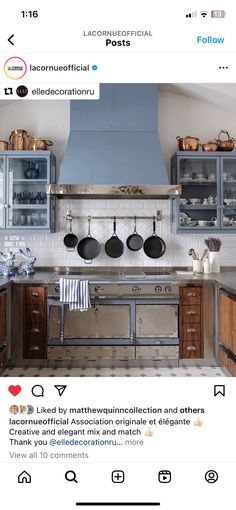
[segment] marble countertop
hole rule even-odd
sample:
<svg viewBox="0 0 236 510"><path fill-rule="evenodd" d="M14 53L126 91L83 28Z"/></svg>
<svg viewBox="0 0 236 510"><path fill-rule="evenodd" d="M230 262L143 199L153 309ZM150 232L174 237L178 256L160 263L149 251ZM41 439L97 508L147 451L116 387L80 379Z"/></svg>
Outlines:
<svg viewBox="0 0 236 510"><path fill-rule="evenodd" d="M194 274L190 271L179 270L178 272L171 272L171 268L165 268L162 274L155 274L158 269L136 268L122 268L110 269L99 268L95 270L82 269L79 271L73 271L73 268L70 268L71 273L68 275L64 270L65 276L77 276L88 280L92 283L108 283L112 282L127 283L143 283L171 282L186 283L197 282L202 283L206 282L218 284L228 290L229 292L236 293L236 268L231 270L224 270L220 273L207 275L202 274L198 275ZM64 271L57 272L54 268L45 270L36 268L35 275L26 276L0 277L0 287L6 286L9 282L31 284L36 285L38 284L45 285L58 282L60 276ZM172 274L165 274L169 270Z"/></svg>

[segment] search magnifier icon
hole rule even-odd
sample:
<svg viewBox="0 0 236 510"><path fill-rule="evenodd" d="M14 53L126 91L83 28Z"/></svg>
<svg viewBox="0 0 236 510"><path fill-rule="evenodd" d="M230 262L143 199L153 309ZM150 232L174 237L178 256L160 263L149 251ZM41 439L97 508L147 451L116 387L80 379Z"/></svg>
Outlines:
<svg viewBox="0 0 236 510"><path fill-rule="evenodd" d="M72 482L72 481L76 483L78 483L77 478L76 480L76 475L75 471L71 470L67 471L65 474L65 478L67 481Z"/></svg>

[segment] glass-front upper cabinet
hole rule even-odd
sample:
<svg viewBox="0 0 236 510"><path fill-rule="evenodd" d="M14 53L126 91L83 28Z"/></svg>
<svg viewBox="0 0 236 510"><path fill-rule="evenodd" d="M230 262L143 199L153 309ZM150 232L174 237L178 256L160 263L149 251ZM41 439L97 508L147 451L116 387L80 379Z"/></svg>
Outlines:
<svg viewBox="0 0 236 510"><path fill-rule="evenodd" d="M176 228L181 231L198 230L200 231L208 229L215 230L220 228L220 196L219 177L220 173L219 160L217 157L204 157L203 153L195 157L195 153L188 153L182 152L172 159L172 182L176 181L175 183L181 184L182 190L181 196L176 199Z"/></svg>
<svg viewBox="0 0 236 510"><path fill-rule="evenodd" d="M55 182L55 156L49 151L7 151L2 164L2 170L0 176L1 181L0 186L0 206L3 201L3 213L0 222L1 228L13 230L22 230L26 231L31 230L41 230L52 231L54 223L54 214L55 208L54 199L47 195L45 190L46 184Z"/></svg>
<svg viewBox="0 0 236 510"><path fill-rule="evenodd" d="M219 152L202 152L204 151L191 152L179 151L171 158L172 184L181 184L182 192L180 197L175 199L172 209L172 226L176 232L192 232L213 231L231 230L236 229L236 155L234 158L232 152L225 153Z"/></svg>
<svg viewBox="0 0 236 510"><path fill-rule="evenodd" d="M0 157L0 229L5 227L5 217L6 213L5 202L5 187L4 183L5 179L5 166L6 168L5 158L1 156Z"/></svg>
<svg viewBox="0 0 236 510"><path fill-rule="evenodd" d="M236 228L236 158L230 157L222 158L222 199L223 203L222 214L222 223L224 228L228 230L231 229Z"/></svg>

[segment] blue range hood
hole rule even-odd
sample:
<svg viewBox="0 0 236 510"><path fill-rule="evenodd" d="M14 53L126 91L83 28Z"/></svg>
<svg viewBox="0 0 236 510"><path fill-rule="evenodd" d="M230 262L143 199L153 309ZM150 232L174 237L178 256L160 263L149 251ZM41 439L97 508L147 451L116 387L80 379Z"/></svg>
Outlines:
<svg viewBox="0 0 236 510"><path fill-rule="evenodd" d="M147 198L154 197L165 198L178 195L181 187L170 185L166 170L157 128L158 108L157 84L103 84L100 88L100 100L70 101L70 132L64 158L61 166L58 184L54 185L49 185L47 191L61 197L65 196L89 198L95 197L128 198Z"/></svg>

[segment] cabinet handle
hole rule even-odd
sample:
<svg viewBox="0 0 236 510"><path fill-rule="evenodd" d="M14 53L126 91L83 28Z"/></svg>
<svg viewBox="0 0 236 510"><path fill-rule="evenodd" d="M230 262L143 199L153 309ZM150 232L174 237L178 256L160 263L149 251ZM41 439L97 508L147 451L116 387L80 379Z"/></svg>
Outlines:
<svg viewBox="0 0 236 510"><path fill-rule="evenodd" d="M30 351L39 351L40 350L38 346L34 345L35 346L30 347Z"/></svg>
<svg viewBox="0 0 236 510"><path fill-rule="evenodd" d="M36 309L34 309L33 311L32 309L32 314L37 315L41 314L40 313L40 311Z"/></svg>
<svg viewBox="0 0 236 510"><path fill-rule="evenodd" d="M39 297L40 294L38 292L34 291L32 291L32 296L35 297Z"/></svg>
<svg viewBox="0 0 236 510"><path fill-rule="evenodd" d="M187 297L196 297L196 293L192 292L188 292L190 293L187 293Z"/></svg>
<svg viewBox="0 0 236 510"><path fill-rule="evenodd" d="M187 333L191 333L192 334L196 333L196 332L195 328L188 328L187 331Z"/></svg>
<svg viewBox="0 0 236 510"><path fill-rule="evenodd" d="M31 332L34 333L39 333L40 331L40 329L36 328L31 329Z"/></svg>
<svg viewBox="0 0 236 510"><path fill-rule="evenodd" d="M187 349L187 351L195 351L198 349L194 346L188 346Z"/></svg>
<svg viewBox="0 0 236 510"><path fill-rule="evenodd" d="M190 311L187 311L187 315L196 315L196 312L192 310L188 310Z"/></svg>

